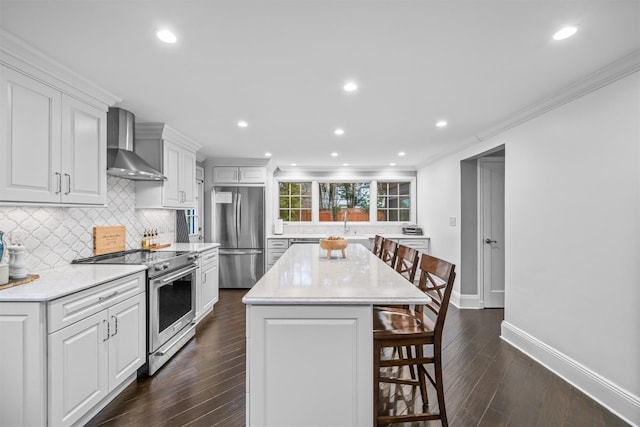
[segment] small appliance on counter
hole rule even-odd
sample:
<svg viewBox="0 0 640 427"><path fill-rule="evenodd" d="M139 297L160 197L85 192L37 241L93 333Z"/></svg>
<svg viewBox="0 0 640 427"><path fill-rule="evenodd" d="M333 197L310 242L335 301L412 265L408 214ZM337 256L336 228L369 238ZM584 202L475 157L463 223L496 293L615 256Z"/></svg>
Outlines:
<svg viewBox="0 0 640 427"><path fill-rule="evenodd" d="M277 218L274 224L274 229L273 231L274 235L282 235L283 233L283 221L281 218Z"/></svg>
<svg viewBox="0 0 640 427"><path fill-rule="evenodd" d="M409 235L423 235L423 231L422 228L414 225L409 225L411 226L403 226L402 229L402 234Z"/></svg>

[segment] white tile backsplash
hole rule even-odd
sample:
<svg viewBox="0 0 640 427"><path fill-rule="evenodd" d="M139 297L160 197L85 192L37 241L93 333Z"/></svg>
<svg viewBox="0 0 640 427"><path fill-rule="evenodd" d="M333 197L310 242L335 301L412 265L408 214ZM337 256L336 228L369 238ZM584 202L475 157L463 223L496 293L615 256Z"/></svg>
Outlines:
<svg viewBox="0 0 640 427"><path fill-rule="evenodd" d="M140 247L142 236L145 229L158 229L159 241L165 243L175 242L176 215L174 210L154 209L135 209L135 181L108 176L108 207L88 208L28 207L0 207L0 230L5 231L5 243L9 243L9 237L19 237L27 248L26 265L29 272L36 272L53 267L67 264L74 259L93 255L93 226L125 225L126 229L126 237L127 249L135 249ZM5 250L5 263L9 259Z"/></svg>

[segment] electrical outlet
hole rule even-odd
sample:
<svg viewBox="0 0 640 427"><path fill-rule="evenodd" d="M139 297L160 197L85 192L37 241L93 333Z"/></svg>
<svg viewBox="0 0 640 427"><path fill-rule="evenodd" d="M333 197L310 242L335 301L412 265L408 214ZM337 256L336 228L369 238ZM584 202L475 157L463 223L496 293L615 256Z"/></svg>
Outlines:
<svg viewBox="0 0 640 427"><path fill-rule="evenodd" d="M449 217L449 225L452 226L456 226L456 217Z"/></svg>

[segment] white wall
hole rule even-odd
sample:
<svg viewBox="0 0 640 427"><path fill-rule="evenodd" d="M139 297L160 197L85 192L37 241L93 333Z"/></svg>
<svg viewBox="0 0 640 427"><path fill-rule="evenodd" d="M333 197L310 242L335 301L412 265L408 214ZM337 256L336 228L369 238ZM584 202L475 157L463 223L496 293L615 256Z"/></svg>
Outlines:
<svg viewBox="0 0 640 427"><path fill-rule="evenodd" d="M546 365L632 423L640 424L640 244L640 78L637 72L474 146L425 167L417 174L421 191L419 217L431 238L432 254L460 263L460 228L448 226L448 217L460 214L460 161L501 144L506 146L505 202L506 274L506 295L503 337Z"/></svg>

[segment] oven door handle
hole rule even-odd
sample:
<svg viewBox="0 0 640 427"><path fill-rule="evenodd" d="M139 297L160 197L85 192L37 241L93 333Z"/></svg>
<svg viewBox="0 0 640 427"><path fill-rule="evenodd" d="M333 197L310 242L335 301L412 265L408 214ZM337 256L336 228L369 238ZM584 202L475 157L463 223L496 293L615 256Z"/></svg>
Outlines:
<svg viewBox="0 0 640 427"><path fill-rule="evenodd" d="M164 278L159 278L155 281L159 281L163 284L173 281L178 278L188 274L196 270L198 266L194 265L193 265L186 269L182 270L181 270L174 274L168 277Z"/></svg>

